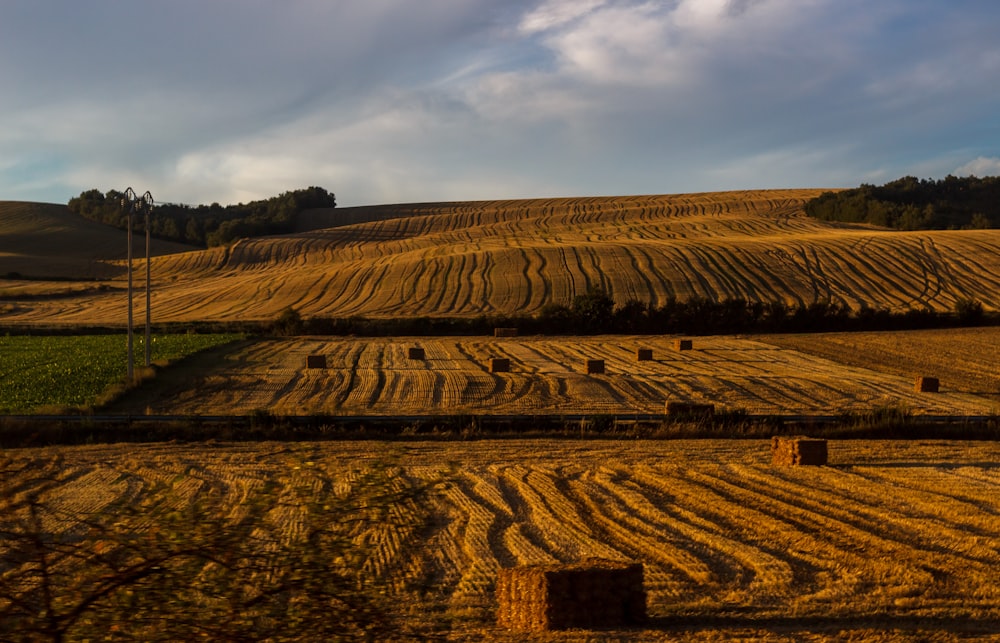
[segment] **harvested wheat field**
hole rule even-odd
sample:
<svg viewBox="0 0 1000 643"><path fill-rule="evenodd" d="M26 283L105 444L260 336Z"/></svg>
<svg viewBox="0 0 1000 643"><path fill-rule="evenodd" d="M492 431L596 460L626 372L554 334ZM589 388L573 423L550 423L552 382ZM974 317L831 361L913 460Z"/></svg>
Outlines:
<svg viewBox="0 0 1000 643"><path fill-rule="evenodd" d="M618 303L633 299L660 307L670 298L734 298L802 304L823 301L896 310L925 307L950 312L959 300L974 298L991 305L1000 299L1000 230L898 232L866 226L824 223L804 216L803 204L822 191L801 189L728 192L677 195L484 201L336 209L303 213L297 234L242 240L229 247L154 257L152 307L157 321L213 321L272 320L289 305L306 317L470 316L495 313L536 313L547 303L565 304L591 286L603 287ZM20 303L0 316L4 322L122 323L126 303L120 294L93 293Z"/></svg>
<svg viewBox="0 0 1000 643"><path fill-rule="evenodd" d="M770 335L763 339L770 344L833 360L846 365L870 369L911 379L917 376L937 377L953 390L1000 401L1000 371L996 368L1000 361L1000 328L988 327L984 328L963 328L897 332L823 333L792 335Z"/></svg>
<svg viewBox="0 0 1000 643"><path fill-rule="evenodd" d="M675 337L597 336L593 337L345 338L305 337L248 342L220 353L211 353L164 372L147 387L133 393L107 410L126 413L240 415L259 410L281 415L575 414L663 413L667 402L714 404L717 411L744 411L752 414L833 415L882 407L905 408L915 414L948 415L984 415L995 413L999 400L985 398L944 378L940 393L916 393L912 376L859 367L768 343L769 338L755 339L727 336L695 338L691 350L677 351ZM587 374L587 361L594 359L604 361L603 374ZM492 359L509 359L509 372L491 372ZM637 361L637 346L653 351L651 360ZM308 368L310 356L323 358L324 368ZM423 357L414 360L408 356L413 348L423 349Z"/></svg>
<svg viewBox="0 0 1000 643"><path fill-rule="evenodd" d="M35 478L1 478L11 501L39 492L38 500L64 517L127 516L123 508L151 506L168 501L179 506L200 499L202 516L244 528L254 490L266 489L283 501L259 513L261 533L280 542L279 552L304 536L307 510L296 490L309 489L306 501L316 506L348 493L376 463L387 463L395 487L433 483L426 493L400 503L381 520L355 524L352 540L361 550L357 566L390 602L401 638L456 640L526 640L526 635L497 628L495 586L498 570L519 565L572 563L591 557L643 563L649 621L638 629L596 632L570 631L540 637L550 641L618 640L771 641L985 641L1000 638L1000 444L988 442L831 441L829 467L775 467L767 440L639 441L511 441L382 443L378 442L101 446L7 451L3 472L31 463ZM0 594L8 593L18 564L8 549L0 582ZM53 519L45 528L55 533L71 524ZM284 573L300 563L282 560ZM12 608L0 600L0 615Z"/></svg>

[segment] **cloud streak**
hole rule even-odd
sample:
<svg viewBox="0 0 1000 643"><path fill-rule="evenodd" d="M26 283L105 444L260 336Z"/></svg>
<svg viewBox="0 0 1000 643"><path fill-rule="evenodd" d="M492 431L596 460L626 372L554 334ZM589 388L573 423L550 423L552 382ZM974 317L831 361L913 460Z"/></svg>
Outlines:
<svg viewBox="0 0 1000 643"><path fill-rule="evenodd" d="M916 173L997 172L1000 63L1000 8L984 1L866 0L519 0L500 4L483 0L382 0L360 3L238 1L57 2L59 19L53 20L53 3L11 0L0 6L0 81L7 90L0 97L0 198L64 202L84 189L138 185L163 200L196 203L244 201L310 185L326 186L345 205L407 201L599 194L659 193L746 188L849 186Z"/></svg>

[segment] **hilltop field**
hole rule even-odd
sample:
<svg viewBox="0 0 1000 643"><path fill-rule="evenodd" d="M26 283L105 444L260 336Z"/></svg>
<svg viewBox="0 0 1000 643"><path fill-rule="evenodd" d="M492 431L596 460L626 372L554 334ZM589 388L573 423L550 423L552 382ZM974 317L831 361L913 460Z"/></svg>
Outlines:
<svg viewBox="0 0 1000 643"><path fill-rule="evenodd" d="M289 306L307 317L473 316L496 313L536 313L549 303L565 304L591 286L603 287L619 304L632 299L659 306L672 297L780 301L793 305L824 301L900 311L912 308L951 311L959 300L978 299L990 310L1000 298L1000 230L892 231L867 225L826 223L805 216L802 205L821 191L796 189L651 196L545 199L380 206L305 211L295 234L241 240L228 247L197 251L177 244L157 244L152 263L152 308L157 322L271 320ZM0 275L15 273L54 281L0 281L0 323L121 324L125 317L122 232L87 222L58 206L37 207L27 213L23 204L0 203Z"/></svg>

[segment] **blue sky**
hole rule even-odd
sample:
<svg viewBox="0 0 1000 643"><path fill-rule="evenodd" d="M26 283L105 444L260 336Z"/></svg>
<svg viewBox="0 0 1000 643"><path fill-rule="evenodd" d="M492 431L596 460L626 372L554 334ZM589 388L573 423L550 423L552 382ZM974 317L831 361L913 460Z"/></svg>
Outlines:
<svg viewBox="0 0 1000 643"><path fill-rule="evenodd" d="M0 4L0 199L63 202L89 188L150 190L158 201L230 204L317 184L335 193L343 206L417 201L672 193L754 188L849 187L909 176L1000 175L1000 3L990 0L325 0L3 0Z"/></svg>

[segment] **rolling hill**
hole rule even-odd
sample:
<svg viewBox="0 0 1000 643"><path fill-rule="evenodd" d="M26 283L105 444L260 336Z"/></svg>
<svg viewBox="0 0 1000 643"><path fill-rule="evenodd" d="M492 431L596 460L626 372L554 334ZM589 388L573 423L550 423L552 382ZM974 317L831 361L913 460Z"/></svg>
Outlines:
<svg viewBox="0 0 1000 643"><path fill-rule="evenodd" d="M123 231L88 220L69 211L64 205L13 201L0 201L0 277L14 273L34 279L83 280L114 279L124 275L124 265L120 262L127 257L126 235ZM192 251L194 247L181 244L154 240L151 249L154 256L179 252ZM136 256L144 255L144 240L136 236L134 251Z"/></svg>
<svg viewBox="0 0 1000 643"><path fill-rule="evenodd" d="M1000 294L1000 230L898 232L860 224L825 223L805 216L803 206L821 190L792 189L649 196L573 198L410 204L304 212L295 234L241 240L229 247L164 254L153 261L153 310L156 321L271 320L290 305L306 316L469 316L494 313L534 313L549 303L565 303L592 286L603 287L620 303L632 299L660 306L671 297L739 298L800 304L824 301L897 310L923 307L946 312L962 299L977 298L992 310ZM8 307L0 319L6 322L119 323L125 316L125 298L112 290L27 300ZM52 273L66 261L92 265L91 272L120 281L121 256L92 243L78 255L67 249L62 256L43 254L45 242L21 223L21 232L5 233L39 262L52 255ZM46 210L57 222L73 215Z"/></svg>

